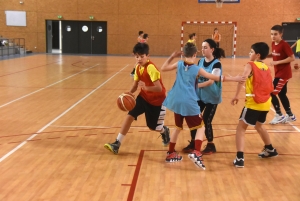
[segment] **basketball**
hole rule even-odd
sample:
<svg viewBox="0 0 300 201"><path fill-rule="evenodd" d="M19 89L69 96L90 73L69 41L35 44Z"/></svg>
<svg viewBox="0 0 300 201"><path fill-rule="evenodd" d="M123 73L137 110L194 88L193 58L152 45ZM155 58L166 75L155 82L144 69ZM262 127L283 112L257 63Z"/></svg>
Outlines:
<svg viewBox="0 0 300 201"><path fill-rule="evenodd" d="M123 93L118 97L117 102L117 104L120 110L121 109L123 111L129 111L133 109L135 107L136 103L134 96L128 93Z"/></svg>
<svg viewBox="0 0 300 201"><path fill-rule="evenodd" d="M294 69L298 70L299 68L299 66L297 62L295 65L294 63Z"/></svg>

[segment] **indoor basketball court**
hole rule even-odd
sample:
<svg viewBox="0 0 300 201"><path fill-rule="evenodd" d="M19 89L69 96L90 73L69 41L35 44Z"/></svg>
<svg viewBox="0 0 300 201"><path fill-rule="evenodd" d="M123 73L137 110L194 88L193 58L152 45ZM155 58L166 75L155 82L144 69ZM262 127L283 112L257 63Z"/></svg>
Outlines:
<svg viewBox="0 0 300 201"><path fill-rule="evenodd" d="M188 200L267 200L299 200L300 196L299 188L300 182L300 145L300 125L299 121L269 125L276 112L272 107L264 125L270 135L273 144L280 156L273 158L261 159L256 155L262 151L264 145L258 133L253 127L249 126L245 136L245 168L235 168L232 163L236 156L235 133L241 111L244 106L245 94L241 92L239 103L233 107L230 102L235 93L237 84L233 82L223 82L222 102L218 107L212 123L214 132L214 142L218 152L203 156L206 171L196 167L181 150L189 143L190 133L186 124L177 141L176 149L183 157L183 161L172 163L165 163L168 148L162 145L160 134L149 130L146 124L144 115L139 116L130 129L116 156L103 147L105 143L112 142L116 139L127 113L117 107L117 97L131 88L133 80L130 73L136 61L130 53L136 41L136 33L140 28L140 22L135 26L131 25L120 38L118 44L110 40L119 40L108 29L107 54L54 54L46 53L47 40L45 31L40 31L39 51L24 56L0 57L0 109L1 113L0 142L0 200L67 200L125 200L129 201ZM187 40L189 33L197 33L197 46L201 48L201 41L211 37L213 29L217 26L223 38L220 44L225 50L227 57L221 60L224 76L234 76L243 73L244 66L249 60L248 53L250 49L249 43L260 41L259 35L249 37L247 42L242 35L246 32L239 18L231 14L231 8L238 9L246 0L229 0L217 5L215 1L199 1L190 5L178 3L187 7L203 7L215 12L222 12L223 16L208 15L199 17L191 15L185 17L172 14L176 23L169 35L150 34L156 27L149 28L150 59L159 69L172 51L179 50ZM300 70L294 69L294 64L299 63L299 57L291 63L293 76L288 83L288 95L293 113L300 119L300 111L298 107L300 96ZM162 79L167 92L172 88L176 75L176 71L162 72ZM174 115L168 109L164 124L169 127L171 134L174 128ZM271 26L289 20L277 19L269 22L268 31ZM270 33L266 31L262 40L271 44ZM107 27L117 30L110 19L114 16L106 16L108 20ZM29 21L33 14L27 6L27 17ZM128 39L131 43L125 40L133 27L135 32ZM287 4L299 5L298 0L291 0ZM106 2L104 8L111 8L113 3ZM48 23L45 19L44 26L37 29L44 30ZM18 2L13 4L12 8L19 9ZM169 15L173 12L166 7L165 12ZM160 26L165 26L170 19L163 21ZM161 43L161 37L165 37L166 44ZM269 65L271 58L267 58L264 62ZM147 17L144 23L152 24ZM262 0L258 3L272 5ZM113 11L114 15L125 11ZM284 12L293 11L291 7ZM162 1L158 6L166 5ZM13 32L11 26L7 32ZM49 21L52 17L44 17ZM177 7L171 6L176 12ZM24 1L24 6L30 2ZM207 141L202 144L202 150ZM273 76L275 71L271 68Z"/></svg>

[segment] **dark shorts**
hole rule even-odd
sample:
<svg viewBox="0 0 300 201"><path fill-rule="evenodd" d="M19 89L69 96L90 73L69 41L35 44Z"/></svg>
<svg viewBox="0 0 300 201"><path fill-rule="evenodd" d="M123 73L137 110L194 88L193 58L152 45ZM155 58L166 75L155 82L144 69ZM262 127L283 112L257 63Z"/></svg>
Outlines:
<svg viewBox="0 0 300 201"><path fill-rule="evenodd" d="M239 120L243 120L246 124L254 126L256 125L256 122L262 123L263 124L266 120L266 118L268 111L260 111L247 108L244 107L241 113Z"/></svg>
<svg viewBox="0 0 300 201"><path fill-rule="evenodd" d="M149 129L159 131L163 128L166 111L166 107L164 106L156 106L152 105L145 101L142 97L138 95L136 99L136 106L130 111L127 113L130 115L136 120L137 120L137 117L142 114L145 113L146 123L149 128Z"/></svg>
<svg viewBox="0 0 300 201"><path fill-rule="evenodd" d="M194 130L202 127L203 125L203 121L201 117L198 116L200 115L190 116L183 116L179 114L174 113L175 123L176 127L182 129L183 129L183 120L185 119L186 122L190 130Z"/></svg>

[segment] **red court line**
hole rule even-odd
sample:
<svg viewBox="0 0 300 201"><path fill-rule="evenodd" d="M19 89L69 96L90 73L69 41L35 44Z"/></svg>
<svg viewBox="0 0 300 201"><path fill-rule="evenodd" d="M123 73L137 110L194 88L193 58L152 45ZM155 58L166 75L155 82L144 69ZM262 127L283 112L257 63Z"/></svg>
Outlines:
<svg viewBox="0 0 300 201"><path fill-rule="evenodd" d="M144 150L141 150L138 158L137 166L135 170L131 185L128 196L127 201L132 201L134 196L134 193L135 191L138 178L141 167L142 162L144 154Z"/></svg>
<svg viewBox="0 0 300 201"><path fill-rule="evenodd" d="M31 68L19 71L8 74L2 75L0 75L0 77L2 77L14 74L26 71L41 67L56 63L60 62L62 60L55 62L43 65Z"/></svg>

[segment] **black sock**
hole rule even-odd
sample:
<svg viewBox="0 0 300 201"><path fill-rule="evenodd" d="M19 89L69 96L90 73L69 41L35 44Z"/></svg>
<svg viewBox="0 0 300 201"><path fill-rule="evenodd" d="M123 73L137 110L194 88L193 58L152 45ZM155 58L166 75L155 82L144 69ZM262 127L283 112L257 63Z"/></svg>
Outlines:
<svg viewBox="0 0 300 201"><path fill-rule="evenodd" d="M268 145L265 145L265 149L266 148L270 150L273 150L274 148L273 149L272 144Z"/></svg>
<svg viewBox="0 0 300 201"><path fill-rule="evenodd" d="M244 152L242 152L238 151L237 154L237 158L244 158Z"/></svg>
<svg viewBox="0 0 300 201"><path fill-rule="evenodd" d="M197 129L192 130L190 131L191 135L191 139L194 140L195 140Z"/></svg>

